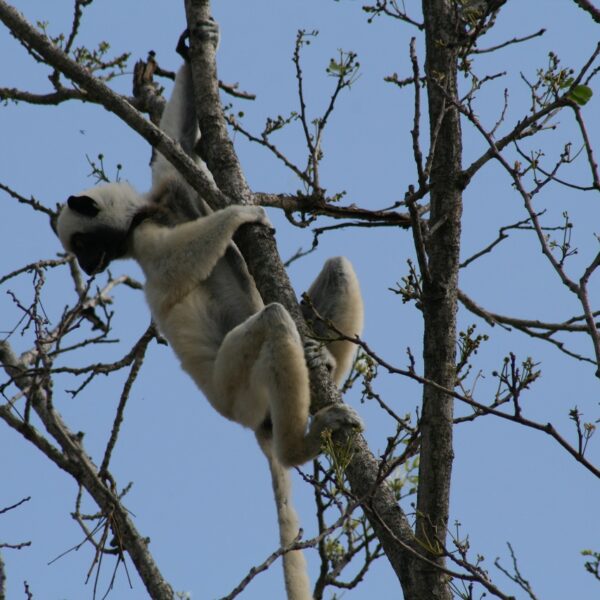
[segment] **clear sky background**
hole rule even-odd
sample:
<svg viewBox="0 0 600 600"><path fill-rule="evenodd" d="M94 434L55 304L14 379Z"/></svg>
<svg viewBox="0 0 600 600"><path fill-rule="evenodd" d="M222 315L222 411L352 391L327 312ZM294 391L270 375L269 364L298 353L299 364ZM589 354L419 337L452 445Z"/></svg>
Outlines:
<svg viewBox="0 0 600 600"><path fill-rule="evenodd" d="M228 595L252 566L262 562L277 546L276 520L267 466L251 434L218 416L180 370L168 347L152 345L127 407L125 421L112 465L120 485L135 482L126 502L168 582L199 600ZM333 83L323 71L339 48L358 52L362 76L340 101L324 141L323 184L330 192L348 191L344 203L375 209L392 205L416 179L410 139L413 99L410 89L400 91L382 79L387 75L410 76L409 41L416 34L423 65L423 42L415 28L384 18L369 24L359 1L228 0L213 7L223 35L218 55L219 78L258 95L255 103L235 101L250 129L259 133L266 118L299 109L291 54L297 29L320 30L320 35L303 53L309 113L316 117L325 109ZM472 552L481 554L500 588L523 597L492 565L498 555L508 567L507 541L512 543L525 576L541 600L598 599L600 587L583 569L582 548L600 549L600 487L597 480L545 435L489 417L456 427L451 518L470 539ZM103 153L109 176L122 163L124 177L143 192L150 186L149 149L144 141L100 107L72 102L57 107L0 106L0 182L51 207L92 183L86 158ZM47 564L83 539L71 516L77 491L74 482L8 427L0 425L0 508L30 495L32 501L0 518L0 542L32 541L31 548L4 551L10 599L24 597L23 581L28 580L36 600L92 598L92 585L84 582L94 555L89 545ZM581 67L599 40L597 25L570 0L508 1L493 31L480 43L483 47L547 28L545 36L477 59L475 69L482 76L507 70L508 74L487 85L475 107L483 122L491 127L502 109L504 87L511 89L504 133L525 114L530 104L520 73L532 80L552 49L566 66ZM289 272L298 292L305 290L327 256L343 254L351 259L361 280L366 306L365 340L383 357L400 368L407 365L406 347L420 357L422 330L420 313L389 291L407 272L406 259L413 257L411 237L407 231L377 228L335 232L322 239L317 252L292 265ZM542 377L524 397L525 415L542 422L551 421L574 443L576 434L567 413L576 404L589 422L599 418L599 386L592 366L569 360L555 348L520 334L490 327L460 308L460 329L474 323L493 338L478 353L472 377L480 370L477 399L487 403L497 389L492 373L510 351L541 363ZM581 312L570 294L557 281L531 232L517 232L495 252L461 273L461 288L489 310L524 318L560 321ZM80 42L92 47L107 39L114 54L131 51L130 65L153 49L161 66L175 71L180 60L173 50L184 25L183 2L98 1L85 11ZM463 259L495 239L499 227L526 218L521 201L500 169L491 162L478 174L464 195ZM0 194L0 270L2 274L38 259L54 257L60 248L44 217ZM105 445L125 373L93 384L73 401L57 381L54 403L74 430L86 431L86 449L97 460ZM597 194L582 194L553 185L539 198L536 209L546 208L548 225L558 225L566 209L575 224L573 243L580 251L569 263L570 274L578 273L597 254L600 211ZM81 363L119 358L148 325L149 315L141 293L121 288L115 292L115 333L122 342L81 356ZM34 64L23 48L0 26L0 85L42 93L51 90L46 69ZM250 146L239 135L234 138L248 180L255 191L292 192L301 187L295 177L262 148ZM52 35L70 30L72 1L19 0L16 4L30 21L45 20ZM399 598L399 584L385 559L378 561L358 589L341 594L348 599ZM382 452L395 426L373 403L361 403L358 387L347 398L366 421L366 436L375 454ZM414 412L420 401L421 387L402 378L382 376L374 386L399 414ZM31 280L25 277L0 288L0 336L14 328L20 316L6 291L10 289L26 302L32 298ZM556 160L566 140L575 138L570 114L559 115L560 128L523 145L531 150L544 146L549 165ZM312 243L311 231L295 229L275 211L270 212L283 258ZM254 580L242 597L250 599L281 598L284 592L279 564ZM56 320L73 291L65 275L53 274L46 287L45 309ZM311 488L296 477L294 495L307 536L316 532ZM146 598L146 591L129 563L133 591L121 569L112 598ZM302 163L305 153L299 123L276 139L290 156ZM481 155L487 144L464 122L464 165ZM598 92L584 110L592 139L599 140ZM570 180L587 184L590 180L583 156L564 173ZM568 341L574 350L592 356L591 342L582 336ZM130 94L131 71L111 83L116 90ZM134 263L118 263L112 273L141 275ZM28 349L31 340L16 333L9 339L17 351ZM104 591L110 576L109 560L102 571L100 589ZM593 438L588 458L599 462L598 440ZM316 552L307 552L312 578L316 577ZM592 303L598 309L600 288L592 280ZM418 1L404 4L418 17Z"/></svg>

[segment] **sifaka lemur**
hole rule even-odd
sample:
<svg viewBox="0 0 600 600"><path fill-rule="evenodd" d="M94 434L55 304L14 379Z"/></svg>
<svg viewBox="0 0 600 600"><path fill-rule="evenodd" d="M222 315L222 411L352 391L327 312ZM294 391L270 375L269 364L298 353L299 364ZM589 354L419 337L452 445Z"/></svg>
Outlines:
<svg viewBox="0 0 600 600"><path fill-rule="evenodd" d="M253 430L270 466L278 515L281 546L288 546L297 537L300 525L292 505L288 467L302 464L319 455L323 430L362 426L358 415L346 405L338 404L322 409L309 420L310 392L305 350L293 320L284 307L276 302L265 306L244 261L231 238L245 222L272 227L262 207L235 205L213 212L159 152L152 161L152 189L142 196L126 183L100 185L69 198L59 216L57 230L64 249L74 253L82 269L90 276L103 271L113 259L134 258L145 274L145 293L154 321L179 358L182 368L190 375L212 405L223 416ZM325 345L310 340L306 347L309 360L324 361L338 385L352 363L355 344L340 340L323 324L329 322L350 337L362 333L363 307L358 281L349 260L339 257L328 260L308 292L312 306L302 306L308 317L315 308L323 320L316 331L319 338L333 340ZM159 126L199 163L195 149L200 136L196 118L190 68L186 61L178 72L172 96L166 106ZM290 600L306 600L312 597L302 551L285 552L283 559L287 595ZM214 44L218 43L218 29L213 21L202 25L201 30Z"/></svg>

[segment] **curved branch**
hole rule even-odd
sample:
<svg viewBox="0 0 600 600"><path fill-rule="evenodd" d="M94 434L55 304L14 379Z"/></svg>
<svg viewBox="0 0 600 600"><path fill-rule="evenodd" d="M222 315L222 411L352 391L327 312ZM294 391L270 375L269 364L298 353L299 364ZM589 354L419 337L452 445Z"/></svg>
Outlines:
<svg viewBox="0 0 600 600"><path fill-rule="evenodd" d="M470 395L462 394L452 389L445 387L434 381L418 374L412 366L407 369L398 368L376 354L368 344L359 338L351 338L345 335L340 331L333 327L339 338L354 342L379 365L389 373L407 377L423 385L428 385L447 395L451 396L469 406L477 413L484 415L492 415L524 426L531 429L545 433L551 437L578 462L600 480L600 468L589 461L582 452L569 443L557 430L551 423L542 423L523 417L522 412L518 411L512 414L497 409L497 405L488 406L473 399Z"/></svg>
<svg viewBox="0 0 600 600"><path fill-rule="evenodd" d="M491 326L498 324L507 328L513 327L531 337L543 340L557 347L560 351L574 359L596 365L596 361L590 358L569 350L564 343L550 336L559 331L585 333L589 333L589 327L585 325L574 325L575 322L585 320L585 315L573 318L561 323L550 323L537 320L526 320L490 312L474 302L471 298L459 290L458 295L459 300L469 311L485 320ZM593 317L599 316L600 312L594 312ZM535 331L540 328L543 332Z"/></svg>

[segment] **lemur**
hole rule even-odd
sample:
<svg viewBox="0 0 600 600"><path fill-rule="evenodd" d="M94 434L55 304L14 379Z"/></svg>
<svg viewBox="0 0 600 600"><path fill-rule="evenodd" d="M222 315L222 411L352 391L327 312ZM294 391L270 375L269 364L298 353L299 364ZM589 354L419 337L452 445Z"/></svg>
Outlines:
<svg viewBox="0 0 600 600"><path fill-rule="evenodd" d="M310 390L305 350L293 320L284 307L276 302L265 306L243 258L231 237L246 222L272 227L262 207L235 205L214 212L159 152L152 161L152 188L142 196L125 182L100 185L69 197L59 216L56 230L65 249L74 254L84 272L92 276L104 270L113 259L134 258L145 274L145 293L154 321L179 358L181 364L219 414L253 430L270 466L279 523L281 546L289 546L299 534L298 519L291 502L291 484L287 468L305 463L319 454L323 430L362 426L359 416L348 406L339 403L317 412L309 422ZM314 308L322 318L350 337L361 333L363 322L363 304L357 278L349 261L342 257L329 259L308 292L312 303L302 307L308 317ZM159 127L198 162L202 161L195 151L200 136L194 106L194 96L189 63L183 62ZM317 337L332 339L324 348L312 340L307 347L309 360L324 360L338 385L354 359L354 343L334 339L335 335L322 323ZM282 555L287 596L291 600L307 600L312 597L303 552L295 550ZM201 32L217 45L218 29L213 21L201 25Z"/></svg>

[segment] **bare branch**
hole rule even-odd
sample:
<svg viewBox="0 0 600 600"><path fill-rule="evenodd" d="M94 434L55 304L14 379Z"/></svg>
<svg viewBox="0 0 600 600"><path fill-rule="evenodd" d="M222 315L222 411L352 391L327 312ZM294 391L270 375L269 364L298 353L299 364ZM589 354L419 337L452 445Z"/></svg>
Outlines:
<svg viewBox="0 0 600 600"><path fill-rule="evenodd" d="M355 205L341 206L331 203L319 196L293 196L282 194L272 194L257 192L252 195L260 205L282 209L287 213L299 212L314 215L321 215L338 219L354 219L369 222L378 222L405 228L410 226L410 216L405 213L401 213L388 210L379 210L373 211L361 208ZM416 201L418 193L407 196L412 201ZM421 214L427 207L418 209Z"/></svg>
<svg viewBox="0 0 600 600"><path fill-rule="evenodd" d="M593 188L600 192L600 178L598 168L598 164L595 158L591 142L583 118L580 107L573 101L570 105L574 112L575 117L581 133L589 164L592 175L593 183Z"/></svg>
<svg viewBox="0 0 600 600"><path fill-rule="evenodd" d="M409 192L405 201L408 207L411 220L411 227L413 235L413 239L418 262L422 278L426 285L431 285L431 276L425 243L425 236L423 230L423 222L415 205L414 201L410 197L413 190L409 187Z"/></svg>
<svg viewBox="0 0 600 600"><path fill-rule="evenodd" d="M45 94L38 94L19 90L15 88L0 88L0 100L6 100L21 101L36 105L57 105L63 102L75 99L80 100L88 100L87 94L78 90L62 87L57 91Z"/></svg>
<svg viewBox="0 0 600 600"><path fill-rule="evenodd" d="M424 188L427 182L426 179L425 169L423 167L423 159L419 141L419 129L421 113L420 104L420 74L415 44L416 40L413 36L410 43L410 57L413 71L414 97L413 128L411 132L413 147L413 154L417 169L419 187Z"/></svg>
<svg viewBox="0 0 600 600"><path fill-rule="evenodd" d="M31 496L29 496L22 499L16 503L12 505L0 509L0 514L3 514L12 510L27 502L31 500Z"/></svg>
<svg viewBox="0 0 600 600"><path fill-rule="evenodd" d="M510 572L500 564L500 559L498 558L494 561L494 565L511 580L515 583L525 592L531 600L538 600L538 597L534 593L530 584L522 575L520 571L515 553L510 543L507 543L510 552L513 568L513 573Z"/></svg>
<svg viewBox="0 0 600 600"><path fill-rule="evenodd" d="M575 325L574 322L585 320L585 315L571 318L561 323L555 323L545 322L534 319L529 320L506 316L491 312L484 309L475 303L472 299L462 292L459 292L459 298L468 309L485 319L489 324L493 325L496 323L513 326L530 334L529 329L541 329L547 332L560 332L558 331L588 333L588 325ZM599 316L600 311L595 311L594 317ZM546 338L547 334L539 337Z"/></svg>
<svg viewBox="0 0 600 600"><path fill-rule="evenodd" d="M299 30L297 34L293 57L293 62L295 66L295 70L298 89L298 96L300 107L300 120L304 134L305 140L309 153L309 158L307 170L313 174L313 179L311 183L316 191L320 190L318 183L318 162L317 149L312 136L308 128L308 120L306 112L306 103L304 97L303 73L300 63L300 50L306 44L305 37L318 35L316 31L310 32Z"/></svg>
<svg viewBox="0 0 600 600"><path fill-rule="evenodd" d="M395 374L409 378L422 384L426 384L434 387L440 391L470 406L478 413L493 415L506 420L511 421L532 429L545 433L551 437L573 457L595 476L600 478L600 469L589 461L575 448L562 437L551 423L540 423L523 417L521 413L513 414L502 412L493 407L478 402L471 397L441 385L416 373L413 365L408 369L402 369L394 366L376 354L364 340L356 337L352 338L347 336L329 322L328 326L342 339L354 342L379 365L391 374Z"/></svg>
<svg viewBox="0 0 600 600"><path fill-rule="evenodd" d="M99 470L99 474L106 474L112 453L115 446L122 422L126 403L128 399L131 388L141 368L144 356L149 343L156 337L155 327L151 324L147 330L141 338L135 345L130 354L133 356L133 363L122 392L121 396L115 417L111 433L104 455L103 461Z"/></svg>
<svg viewBox="0 0 600 600"><path fill-rule="evenodd" d="M72 26L71 31L68 38L64 48L65 53L69 53L71 49L76 36L78 34L84 7L90 5L93 0L75 0L74 13Z"/></svg>
<svg viewBox="0 0 600 600"><path fill-rule="evenodd" d="M52 268L64 265L70 261L70 256L58 259L50 259L37 261L36 263L32 263L25 266L0 277L0 285L1 285L10 279L18 276L24 273L34 271L40 269Z"/></svg>
<svg viewBox="0 0 600 600"><path fill-rule="evenodd" d="M0 362L19 388L28 395L28 400L48 432L58 444L59 448L52 445L28 423L14 416L10 406L0 406L0 418L34 444L59 467L74 477L76 481L83 485L104 513L112 515L117 530L122 536L124 545L132 559L151 597L161 600L172 600L173 592L169 585L162 576L148 548L146 539L138 533L128 513L113 490L102 477L84 449L81 438L69 429L53 406L45 390L36 385L32 378L26 374L25 366L14 354L7 342L1 342L0 347Z"/></svg>
<svg viewBox="0 0 600 600"><path fill-rule="evenodd" d="M541 36L545 34L546 30L543 28L538 31L532 34L526 36L520 37L516 37L509 40L500 44L483 49L475 48L471 51L471 54L481 54L494 52L498 50L506 47L510 45L521 43Z"/></svg>
<svg viewBox="0 0 600 600"><path fill-rule="evenodd" d="M573 0L579 7L589 13L593 20L600 24L600 9L596 8L589 0Z"/></svg>
<svg viewBox="0 0 600 600"><path fill-rule="evenodd" d="M488 162L512 142L533 135L537 130L536 125L546 117L552 114L558 109L562 108L568 104L565 98L561 97L554 102L548 104L538 111L519 121L514 127L511 132L504 136L499 140L493 141L494 149L490 148L479 158L463 171L465 186L475 174ZM467 110L462 107L463 112Z"/></svg>
<svg viewBox="0 0 600 600"><path fill-rule="evenodd" d="M10 196L15 199L20 203L28 205L35 210L44 213L50 217L51 223L54 222L57 216L57 212L45 206L36 200L32 197L26 198L10 188L7 185L0 183L0 189L6 192Z"/></svg>
<svg viewBox="0 0 600 600"><path fill-rule="evenodd" d="M362 8L366 13L374 15L368 18L370 23L375 16L385 15L417 27L421 31L425 29L425 25L408 16L407 12L399 7L397 0L376 0L375 4L371 6L365 4Z"/></svg>
<svg viewBox="0 0 600 600"><path fill-rule="evenodd" d="M263 132L262 136L258 137L254 135L242 126L233 115L229 114L226 117L227 121L232 128L246 137L251 142L261 145L269 150L288 168L302 181L307 185L311 185L311 181L309 176L297 166L293 163L269 140L267 135Z"/></svg>

